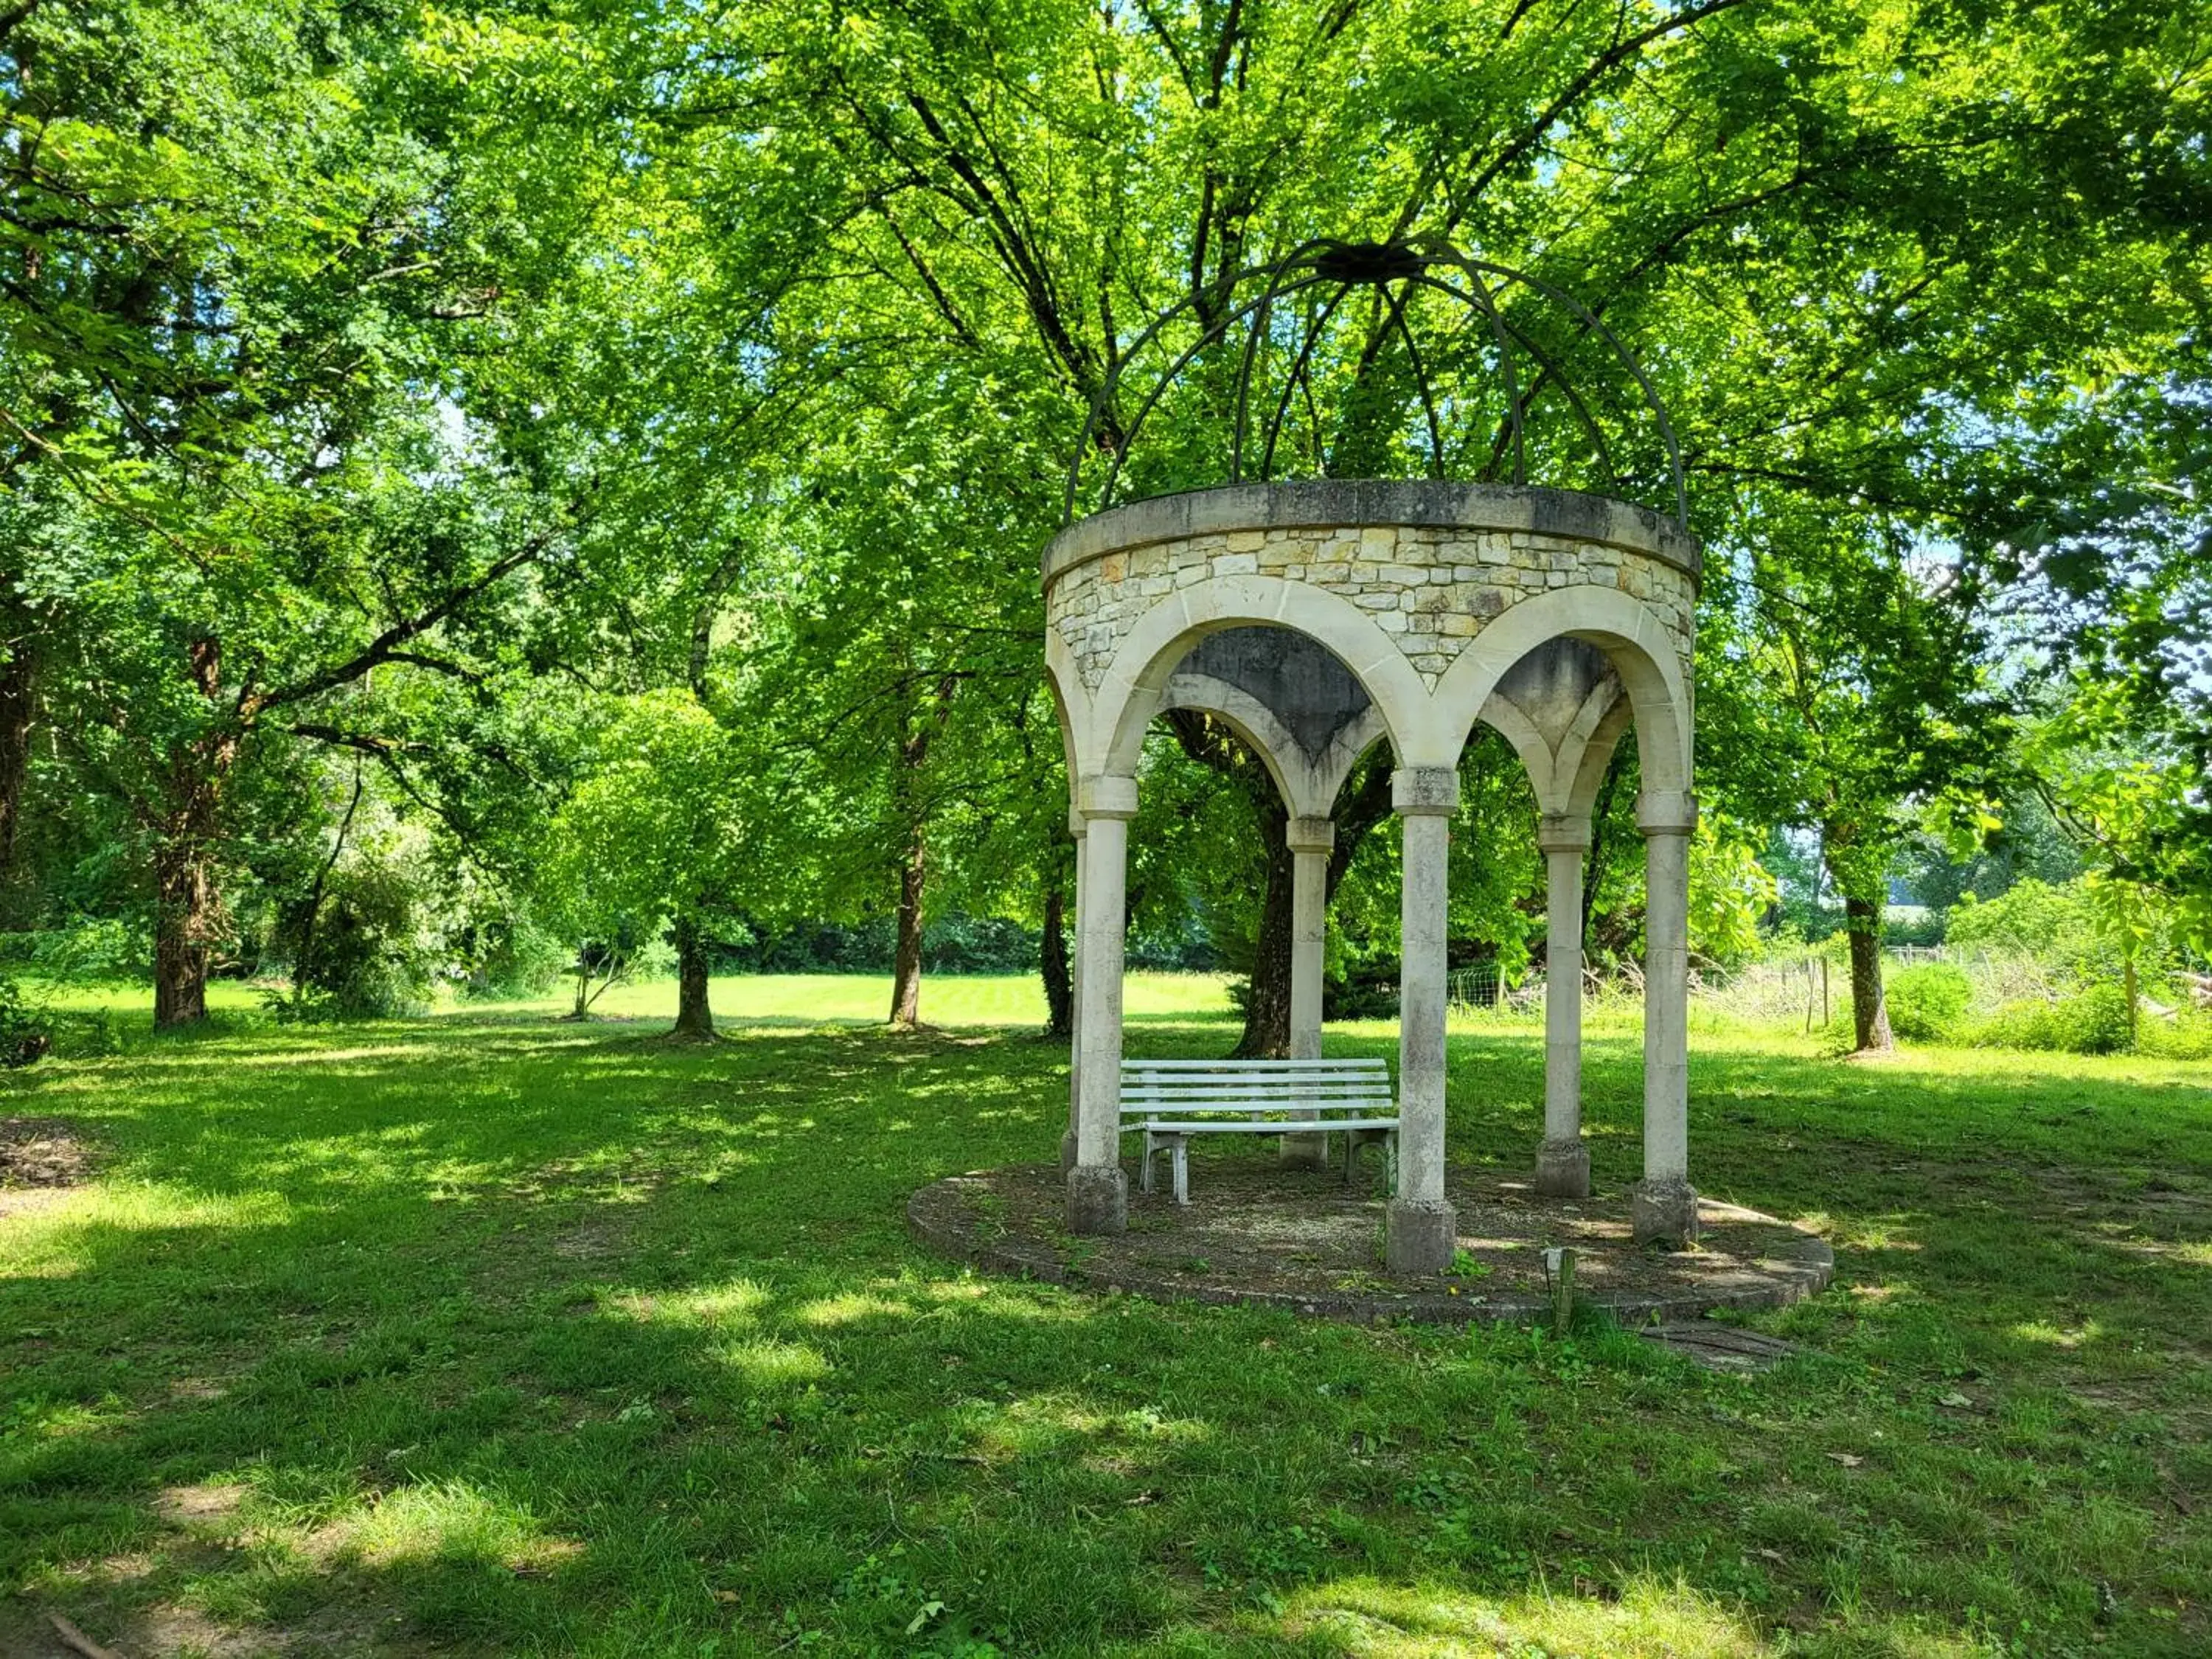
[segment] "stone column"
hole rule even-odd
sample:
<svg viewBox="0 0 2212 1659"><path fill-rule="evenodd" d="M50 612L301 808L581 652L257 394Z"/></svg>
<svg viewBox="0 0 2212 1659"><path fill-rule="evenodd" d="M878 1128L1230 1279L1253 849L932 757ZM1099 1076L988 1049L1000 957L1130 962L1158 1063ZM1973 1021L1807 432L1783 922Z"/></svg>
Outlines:
<svg viewBox="0 0 2212 1659"><path fill-rule="evenodd" d="M1448 1268L1455 1247L1455 1216L1444 1194L1446 945L1449 821L1457 802L1457 774L1451 767L1401 768L1393 776L1393 805L1401 820L1402 854L1399 1188L1387 1211L1385 1256L1389 1272L1398 1274L1435 1273Z"/></svg>
<svg viewBox="0 0 2212 1659"><path fill-rule="evenodd" d="M1293 904L1290 969L1290 1057L1294 1060L1320 1059L1328 899L1328 866L1334 843L1334 823L1326 817L1291 817L1286 826L1285 842L1293 857ZM1316 1169L1327 1166L1327 1136L1291 1134L1281 1137L1280 1160L1287 1167Z"/></svg>
<svg viewBox="0 0 2212 1659"><path fill-rule="evenodd" d="M1694 1240L1698 1232L1697 1197L1687 1179L1687 933L1689 841L1696 823L1695 797L1686 792L1650 791L1638 797L1638 824L1646 839L1646 945L1644 1008L1644 1176L1632 1193L1632 1224L1636 1242L1678 1247Z"/></svg>
<svg viewBox="0 0 2212 1659"><path fill-rule="evenodd" d="M1073 1170L1078 1161L1078 1135L1081 1083L1081 1013L1085 920L1085 900L1086 887L1083 874L1087 823L1080 813L1071 806L1068 826L1075 842L1074 947L1071 962L1071 1000L1075 1016L1070 1035L1069 1098L1066 1127L1060 1143L1060 1165L1064 1172Z"/></svg>
<svg viewBox="0 0 2212 1659"><path fill-rule="evenodd" d="M1084 778L1079 790L1079 810L1086 821L1080 894L1083 967L1077 1023L1080 1095L1077 1109L1077 1158L1067 1174L1066 1227L1075 1234L1119 1233L1127 1226L1127 1180L1119 1157L1118 1095L1121 1060L1127 824L1136 811L1137 793L1133 778L1097 775Z"/></svg>
<svg viewBox="0 0 2212 1659"><path fill-rule="evenodd" d="M1546 813L1540 821L1537 844L1547 858L1547 957L1546 984L1546 1049L1544 1135L1538 1154L1535 1185L1540 1195L1585 1199L1590 1193L1589 1152L1581 1133L1580 1089L1581 1075L1582 909L1583 858L1592 839L1588 818Z"/></svg>

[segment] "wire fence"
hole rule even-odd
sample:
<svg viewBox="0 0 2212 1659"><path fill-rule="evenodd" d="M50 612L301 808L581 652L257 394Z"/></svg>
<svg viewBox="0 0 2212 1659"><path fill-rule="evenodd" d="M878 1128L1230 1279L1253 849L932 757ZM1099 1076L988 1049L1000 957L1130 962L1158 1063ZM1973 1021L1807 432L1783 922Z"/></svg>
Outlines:
<svg viewBox="0 0 2212 1659"><path fill-rule="evenodd" d="M1694 1003L1748 1022L1817 1030L1843 1016L1850 1005L1848 967L1822 953L1808 951L1801 956L1768 959L1733 969L1693 961L1690 989ZM1883 953L1886 972L1939 961L1959 967L1970 986L1969 1012L1981 1015L2025 1000L2054 1000L2065 991L2050 965L2026 957L1942 946L1886 947ZM1540 970L1509 983L1493 962L1455 969L1448 975L1448 1000L1455 1010L1502 1012L1541 1009L1546 980ZM1585 970L1583 993L1585 1001L1637 1002L1643 997L1643 977L1636 964L1629 961L1602 975Z"/></svg>

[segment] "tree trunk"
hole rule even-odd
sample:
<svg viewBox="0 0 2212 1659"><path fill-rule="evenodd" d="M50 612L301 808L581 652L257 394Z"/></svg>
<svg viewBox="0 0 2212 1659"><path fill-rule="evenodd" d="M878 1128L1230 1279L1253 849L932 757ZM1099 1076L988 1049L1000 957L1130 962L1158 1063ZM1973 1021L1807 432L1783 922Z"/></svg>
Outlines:
<svg viewBox="0 0 2212 1659"><path fill-rule="evenodd" d="M220 925L214 882L204 848L196 836L185 836L165 842L155 854L156 909L155 1024L158 1029L202 1022L207 1016L206 986L212 943Z"/></svg>
<svg viewBox="0 0 2212 1659"><path fill-rule="evenodd" d="M927 829L930 807L921 775L934 738L945 729L959 681L950 674L939 678L930 706L908 711L892 787L908 840L900 865L890 1025L910 1029L918 1024Z"/></svg>
<svg viewBox="0 0 2212 1659"><path fill-rule="evenodd" d="M1055 879L1046 890L1041 950L1041 969L1048 1010L1048 1036L1062 1039L1071 1037L1073 1028L1073 992L1066 927L1064 887Z"/></svg>
<svg viewBox="0 0 2212 1659"><path fill-rule="evenodd" d="M890 1022L894 1026L914 1028L918 1023L918 1006L922 964L923 902L926 878L924 837L917 831L901 866L894 966L894 982Z"/></svg>
<svg viewBox="0 0 2212 1659"><path fill-rule="evenodd" d="M1284 844L1287 811L1263 773L1264 793L1255 793L1254 805L1268 860L1245 1026L1235 1054L1250 1058L1288 1056L1291 944L1294 919L1295 857ZM1328 865L1326 894L1330 900L1367 836L1390 814L1391 765L1387 754L1358 769L1334 807L1335 837Z"/></svg>
<svg viewBox="0 0 2212 1659"><path fill-rule="evenodd" d="M36 708L37 667L27 637L27 623L17 628L15 639L9 644L7 661L0 664L0 885L11 884L15 866L15 852Z"/></svg>
<svg viewBox="0 0 2212 1659"><path fill-rule="evenodd" d="M705 941L693 921L679 920L674 929L678 966L678 1009L672 1036L711 1041L715 1034L709 1001L708 961Z"/></svg>
<svg viewBox="0 0 2212 1659"><path fill-rule="evenodd" d="M1845 912L1849 939L1856 1047L1860 1052L1891 1050L1895 1046L1884 999L1881 952L1881 902L1846 894Z"/></svg>
<svg viewBox="0 0 2212 1659"><path fill-rule="evenodd" d="M362 763L356 758L350 799L336 832L331 849L319 868L308 896L301 924L293 976L293 1003L295 1010L304 1009L313 968L313 950L319 915L329 878L341 856L364 792L365 776Z"/></svg>
<svg viewBox="0 0 2212 1659"><path fill-rule="evenodd" d="M206 983L213 946L226 923L216 892L213 854L222 827L222 795L230 767L239 756L239 730L220 720L197 739L182 744L170 757L167 811L160 821L153 865L155 885L155 1026L161 1030L206 1019ZM193 684L202 696L214 702L221 684L221 647L211 638L192 641L187 654Z"/></svg>
<svg viewBox="0 0 2212 1659"><path fill-rule="evenodd" d="M1590 815L1591 841L1585 856L1582 896L1581 936L1585 954L1589 949L1591 925L1603 888L1607 860L1607 831L1622 772L1626 747L1617 742L1609 759Z"/></svg>
<svg viewBox="0 0 2212 1659"><path fill-rule="evenodd" d="M1282 1059L1289 1056L1291 950L1294 915L1295 855L1285 845L1287 811L1269 782L1266 800L1254 800L1266 860L1265 887L1245 1010L1244 1029L1233 1056L1245 1059Z"/></svg>

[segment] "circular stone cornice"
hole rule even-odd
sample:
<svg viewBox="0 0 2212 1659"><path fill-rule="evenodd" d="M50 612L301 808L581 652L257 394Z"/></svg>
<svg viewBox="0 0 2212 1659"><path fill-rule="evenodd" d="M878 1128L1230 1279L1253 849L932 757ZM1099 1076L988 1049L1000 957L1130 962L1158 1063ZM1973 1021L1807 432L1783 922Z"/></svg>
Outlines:
<svg viewBox="0 0 2212 1659"><path fill-rule="evenodd" d="M1654 558L1685 572L1695 585L1701 579L1702 551L1698 539L1656 512L1613 498L1559 489L1421 480L1322 480L1235 484L1144 499L1114 507L1068 525L1047 545L1042 560L1042 583L1047 589L1065 572L1102 556L1171 540L1254 530L1425 526L1480 532L1529 533L1607 546Z"/></svg>

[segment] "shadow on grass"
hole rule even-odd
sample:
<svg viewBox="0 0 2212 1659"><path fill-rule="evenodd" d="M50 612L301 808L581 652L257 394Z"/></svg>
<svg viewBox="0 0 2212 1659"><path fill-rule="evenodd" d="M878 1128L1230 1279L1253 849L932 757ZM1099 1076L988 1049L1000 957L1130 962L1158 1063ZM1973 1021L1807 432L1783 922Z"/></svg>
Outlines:
<svg viewBox="0 0 2212 1659"><path fill-rule="evenodd" d="M2204 1259L2157 1251L2146 1170L2204 1158L2206 1130L2130 1085L1854 1072L1748 1052L1699 1056L1693 1134L1701 1186L1778 1213L1826 1215L1851 1284L1782 1322L1824 1352L1765 1378L1711 1378L1634 1341L1556 1343L1528 1332L1376 1332L978 1281L910 1248L900 1212L912 1188L962 1168L1051 1156L1066 1108L1065 1067L1019 1035L763 1030L714 1048L675 1048L622 1029L430 1022L161 1048L27 1079L10 1101L91 1125L111 1159L102 1183L0 1233L0 1572L133 1653L277 1631L298 1650L896 1651L1415 1652L1451 1641L1598 1653L1763 1651L1793 1631L1802 1651L1976 1650L2027 1627L2088 1639L2100 1579L2118 1586L2130 1652L2192 1651L2207 1534L2171 1498L2203 1480L2203 1389L2160 1369L2165 1353L2205 1342ZM1531 1156L1540 1115L1540 1040L1489 1032L1452 1046L1453 1157L1515 1165ZM1641 1085L1632 1039L1591 1043L1589 1115L1601 1183L1634 1178ZM1145 1021L1151 1053L1219 1053L1221 1021ZM2203 1241L2200 1214L2171 1204L2177 1250ZM1332 1036L1339 1052L1389 1052L1386 1033Z"/></svg>

